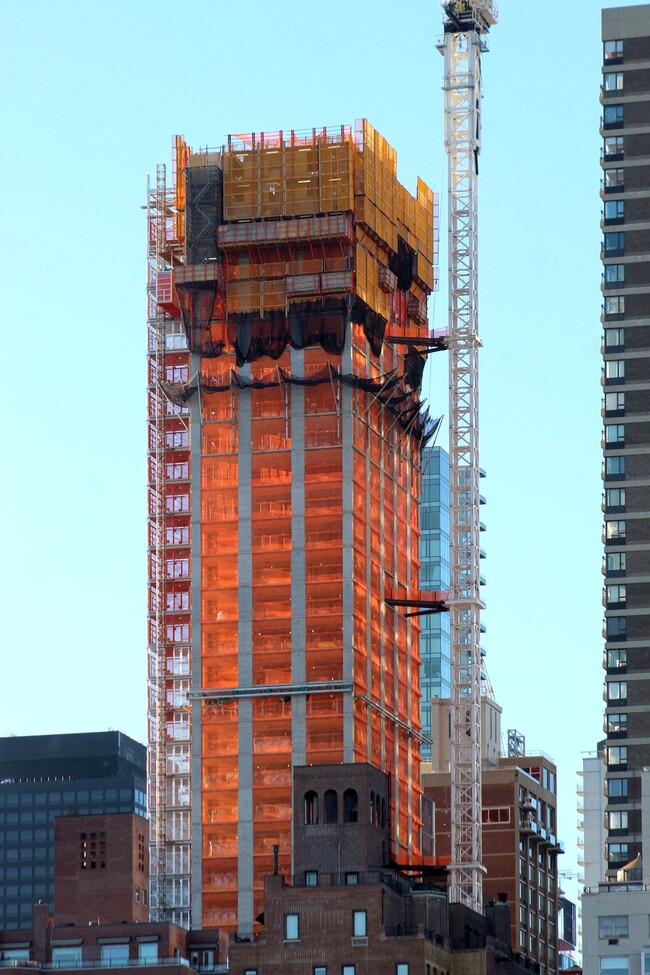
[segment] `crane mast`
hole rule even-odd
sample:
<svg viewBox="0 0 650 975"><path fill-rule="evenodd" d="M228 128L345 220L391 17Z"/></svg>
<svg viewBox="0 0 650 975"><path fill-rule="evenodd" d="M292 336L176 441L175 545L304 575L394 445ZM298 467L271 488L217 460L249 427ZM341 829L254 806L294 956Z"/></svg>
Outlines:
<svg viewBox="0 0 650 975"><path fill-rule="evenodd" d="M490 0L456 0L444 3L444 37L439 46L444 56L444 84L445 144L448 166L449 391L450 399L450 551L451 573L450 601L452 711L451 730L451 837L450 898L480 912L482 908L481 770L480 543L478 356L478 251L477 200L481 123L481 52L487 49L484 36L497 20L497 6Z"/></svg>

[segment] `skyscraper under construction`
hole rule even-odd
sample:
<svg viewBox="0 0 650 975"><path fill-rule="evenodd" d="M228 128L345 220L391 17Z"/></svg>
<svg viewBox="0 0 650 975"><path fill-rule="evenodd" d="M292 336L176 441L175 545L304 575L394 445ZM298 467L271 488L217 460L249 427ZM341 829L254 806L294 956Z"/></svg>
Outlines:
<svg viewBox="0 0 650 975"><path fill-rule="evenodd" d="M367 762L390 774L390 859L403 864L421 857L419 642L418 546L421 451L437 427L419 399L429 339L426 300L434 285L437 216L434 195L420 179L413 196L397 180L396 152L365 120L352 127L230 136L222 149L194 152L178 137L171 181L161 165L148 192L149 571L150 787L154 914L188 925L229 928L251 936L277 845L280 871L291 875L292 768ZM339 814L355 818L354 796L348 794Z"/></svg>

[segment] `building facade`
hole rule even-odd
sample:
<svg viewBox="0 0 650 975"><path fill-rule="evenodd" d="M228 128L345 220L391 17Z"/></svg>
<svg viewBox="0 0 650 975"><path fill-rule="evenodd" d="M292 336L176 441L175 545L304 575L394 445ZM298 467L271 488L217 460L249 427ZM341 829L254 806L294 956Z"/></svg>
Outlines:
<svg viewBox="0 0 650 975"><path fill-rule="evenodd" d="M422 492L420 499L420 588L425 591L448 591L450 584L450 565L449 456L443 447L429 446L423 452ZM437 698L449 698L451 694L450 619L449 613L433 613L421 616L420 653L421 658L420 677L422 730L427 739L431 739L431 700ZM427 742L422 745L422 761L431 760L431 745ZM481 546L480 558L485 559L485 551ZM481 469L479 477L484 478L485 472ZM481 494L480 505L486 501ZM481 533L486 527L480 522ZM481 574L481 586L486 583ZM486 628L481 623L481 633ZM488 676L484 670L484 680Z"/></svg>
<svg viewBox="0 0 650 975"><path fill-rule="evenodd" d="M459 903L449 904L446 869L411 866L407 872L397 869L387 858L390 837L389 804L390 777L371 765L359 763L349 765L309 767L294 770L294 876L279 875L276 861L274 872L265 879L264 930L253 941L237 940L230 948L230 971L235 975L368 975L453 975L470 972L513 973L538 971L524 955L510 947L510 905L502 898L489 905L483 917Z"/></svg>
<svg viewBox="0 0 650 975"><path fill-rule="evenodd" d="M539 964L541 974L552 975L558 971L558 855L564 851L556 831L557 782L555 765L545 755L499 758L496 764L484 763L482 787L483 793L483 862L486 870L483 885L485 902L503 900L510 905L511 936L513 947L533 963ZM424 795L433 801L436 853L441 859L450 854L450 776L448 771L425 773L423 780Z"/></svg>
<svg viewBox="0 0 650 975"><path fill-rule="evenodd" d="M579 774L578 797L578 850L579 882L582 886L591 887L602 881L604 874L604 856L606 832L605 826L606 820L605 759L604 744L600 744L595 753L583 758L583 768Z"/></svg>
<svg viewBox="0 0 650 975"><path fill-rule="evenodd" d="M587 887L583 899L583 962L586 975L637 975L648 971L647 949L650 908L646 862L650 849L643 840L650 825L644 815L644 770L650 763L650 605L648 584L650 565L650 418L647 412L650 383L650 4L602 10L603 53L601 90L603 277L603 468L604 554L605 784L605 845L600 884Z"/></svg>
<svg viewBox="0 0 650 975"><path fill-rule="evenodd" d="M650 674L650 603L648 599L648 574L650 567L650 426L648 407L650 368L648 317L650 310L650 171L647 162L650 140L650 5L603 10L603 82L602 87L603 197L604 452L605 578L604 597L605 617L606 765L607 806L606 877L615 880L617 871L641 853L640 770L650 763L650 718L647 679Z"/></svg>
<svg viewBox="0 0 650 975"><path fill-rule="evenodd" d="M282 872L291 873L292 767L368 761L390 775L390 854L399 862L421 857L419 621L399 607L417 595L421 451L435 427L420 408L419 395L427 338L426 298L434 283L434 197L420 180L414 197L398 182L394 149L365 121L352 128L232 136L220 151L193 153L178 139L172 189L160 169L149 199L150 261L150 781L154 912L193 925L237 929L242 936L252 936L276 845Z"/></svg>
<svg viewBox="0 0 650 975"><path fill-rule="evenodd" d="M446 591L450 586L449 538L449 456L443 448L435 446L425 449L423 463L422 492L420 502L420 585L423 590ZM427 738L431 739L431 699L436 697L449 698L451 694L450 653L450 619L448 613L422 615L420 642L421 666L420 670L421 704L421 719L422 729ZM432 746L423 743L422 752L423 761L430 760Z"/></svg>
<svg viewBox="0 0 650 975"><path fill-rule="evenodd" d="M146 817L146 752L145 747L119 732L110 731L97 733L0 738L0 928L30 927L32 923L32 905L41 899L53 911L55 818L62 816L113 813L135 814L139 817Z"/></svg>

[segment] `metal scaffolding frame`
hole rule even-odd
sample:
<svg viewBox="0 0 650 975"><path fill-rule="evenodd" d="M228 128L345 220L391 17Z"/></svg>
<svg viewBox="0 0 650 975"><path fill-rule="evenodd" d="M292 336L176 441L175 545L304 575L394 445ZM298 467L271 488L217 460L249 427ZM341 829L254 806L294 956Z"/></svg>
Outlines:
<svg viewBox="0 0 650 975"><path fill-rule="evenodd" d="M168 328L171 321L161 300L163 275L169 278L172 266L180 260L175 233L177 214L173 190L167 187L166 165L156 166L155 187L148 183L147 194L148 256L148 414L149 436L148 450L149 470L149 691L148 711L149 764L148 775L151 865L150 912L152 919L189 926L189 834L189 790L185 785L186 774L177 756L170 753L176 739L175 713L188 710L186 701L177 701L176 677L184 670L177 671L175 637L168 632L176 579L168 561L179 556L178 546L169 551L168 526L174 523L169 491L170 433L182 419L170 405L164 390L167 378ZM187 827L176 828L179 813L187 818Z"/></svg>
<svg viewBox="0 0 650 975"><path fill-rule="evenodd" d="M477 215L481 112L481 52L486 49L482 36L496 20L496 6L489 0L459 0L445 3L445 35L439 47L444 56L444 85L445 142L448 164L449 333L450 457L450 545L451 577L450 600L452 713L451 767L451 899L478 911L482 910L481 765L480 540L478 353L478 234Z"/></svg>
<svg viewBox="0 0 650 975"><path fill-rule="evenodd" d="M153 893L157 920L167 920L166 843L166 778L165 702L166 572L165 529L165 399L159 385L165 378L165 315L156 302L156 284L158 272L167 269L164 257L166 192L166 166L157 165L155 190L148 189L149 258L150 371L149 380L155 406L153 451L154 459L154 489L151 516L155 554L152 594L153 598L154 638L151 642L149 675L150 715L149 762L152 868L156 889Z"/></svg>

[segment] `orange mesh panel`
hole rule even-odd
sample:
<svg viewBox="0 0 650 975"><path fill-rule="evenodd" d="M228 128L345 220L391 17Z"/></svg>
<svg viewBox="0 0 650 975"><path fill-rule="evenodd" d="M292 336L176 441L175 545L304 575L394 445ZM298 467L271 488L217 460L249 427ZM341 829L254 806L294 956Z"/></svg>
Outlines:
<svg viewBox="0 0 650 975"><path fill-rule="evenodd" d="M201 465L202 486L201 499L201 544L203 553L201 582L202 616L202 679L204 688L220 688L238 686L238 647L237 486L236 427L232 422L233 398L229 392L204 396L203 454ZM238 709L236 704L203 704L202 778L203 868L203 924L232 925L236 909L236 898L230 893L236 886L238 782L237 765L238 741ZM203 372L209 375L213 370L213 362L203 361Z"/></svg>
<svg viewBox="0 0 650 975"><path fill-rule="evenodd" d="M205 706L203 711L202 772L203 872L203 922L225 927L233 924L237 898L231 893L236 887L238 784L238 709L236 704L230 704ZM221 878L226 878L226 890L221 884Z"/></svg>
<svg viewBox="0 0 650 975"><path fill-rule="evenodd" d="M341 694L331 695L320 694L311 696L307 706L307 763L339 764L343 758L343 700Z"/></svg>

